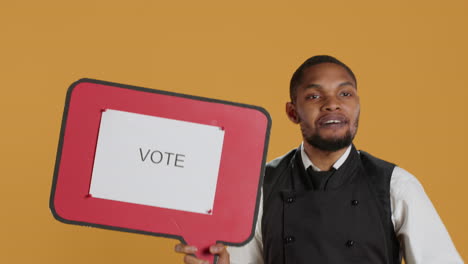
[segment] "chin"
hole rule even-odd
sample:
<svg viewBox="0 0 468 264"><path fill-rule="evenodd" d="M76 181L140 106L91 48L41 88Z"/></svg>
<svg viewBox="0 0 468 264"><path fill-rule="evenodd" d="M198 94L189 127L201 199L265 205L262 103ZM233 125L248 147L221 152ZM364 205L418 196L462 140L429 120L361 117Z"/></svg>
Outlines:
<svg viewBox="0 0 468 264"><path fill-rule="evenodd" d="M339 137L338 135L326 137L320 134L315 134L304 138L310 145L318 149L325 151L329 151L331 152L340 150L347 147L352 144L353 138L354 140L354 135L349 130L344 133L340 133Z"/></svg>

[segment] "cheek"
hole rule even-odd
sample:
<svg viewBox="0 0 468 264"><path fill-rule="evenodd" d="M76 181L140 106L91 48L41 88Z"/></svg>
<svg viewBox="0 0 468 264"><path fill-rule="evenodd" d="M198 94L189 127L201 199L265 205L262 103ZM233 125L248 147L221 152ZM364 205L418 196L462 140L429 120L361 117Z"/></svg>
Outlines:
<svg viewBox="0 0 468 264"><path fill-rule="evenodd" d="M360 111L360 106L359 102L357 102L352 105L351 105L349 109L350 109L350 113L352 113L352 117L355 119L359 119Z"/></svg>
<svg viewBox="0 0 468 264"><path fill-rule="evenodd" d="M314 124L315 121L313 117L309 114L301 114L303 115L298 115L299 120L301 127L307 128L311 128L315 126Z"/></svg>
<svg viewBox="0 0 468 264"><path fill-rule="evenodd" d="M318 114L317 115L317 111L314 107L308 106L303 106L297 112L298 118L299 118L303 121L310 123L314 121Z"/></svg>
<svg viewBox="0 0 468 264"><path fill-rule="evenodd" d="M360 109L358 108L354 113L353 120L354 118L353 122L353 124L354 122L353 127L357 128L358 126L360 115Z"/></svg>
<svg viewBox="0 0 468 264"><path fill-rule="evenodd" d="M301 110L296 112L298 121L301 127L304 128L308 127L308 125L309 121L308 121L310 117L308 116L310 115L306 110L302 108Z"/></svg>
<svg viewBox="0 0 468 264"><path fill-rule="evenodd" d="M356 119L358 119L360 114L360 110L358 107L353 113L353 117Z"/></svg>

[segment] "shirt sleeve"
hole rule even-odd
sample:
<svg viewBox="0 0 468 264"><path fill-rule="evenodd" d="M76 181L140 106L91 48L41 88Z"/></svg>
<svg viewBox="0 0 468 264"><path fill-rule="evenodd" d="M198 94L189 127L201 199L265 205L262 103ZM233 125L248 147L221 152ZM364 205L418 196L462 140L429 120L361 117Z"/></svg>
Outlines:
<svg viewBox="0 0 468 264"><path fill-rule="evenodd" d="M390 190L392 213L392 217L397 237L400 243L403 256L407 264L453 264L464 263L457 251L442 221L420 183L413 175L401 168L395 167L391 179Z"/></svg>
<svg viewBox="0 0 468 264"><path fill-rule="evenodd" d="M255 231L254 238L249 242L245 245L240 247L236 247L232 246L228 247L228 251L230 255L230 264L264 264L263 257L263 249L261 229L261 220L263 213L263 197L261 197L259 207L258 213L257 222L255 226Z"/></svg>

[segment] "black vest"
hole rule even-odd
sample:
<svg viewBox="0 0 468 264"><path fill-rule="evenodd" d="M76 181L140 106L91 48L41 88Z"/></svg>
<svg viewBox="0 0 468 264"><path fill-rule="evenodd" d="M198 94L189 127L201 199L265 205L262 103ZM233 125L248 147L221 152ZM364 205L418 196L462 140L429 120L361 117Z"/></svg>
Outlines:
<svg viewBox="0 0 468 264"><path fill-rule="evenodd" d="M264 203L263 207L262 230L265 264L307 264L311 263L330 264L392 264L401 263L398 244L391 219L390 196L389 192L391 175L395 165L376 158L362 151L359 154L353 146L350 154L341 167L335 171L328 183L326 191L314 191L301 159L300 149L293 150L284 156L267 164L263 188Z"/></svg>

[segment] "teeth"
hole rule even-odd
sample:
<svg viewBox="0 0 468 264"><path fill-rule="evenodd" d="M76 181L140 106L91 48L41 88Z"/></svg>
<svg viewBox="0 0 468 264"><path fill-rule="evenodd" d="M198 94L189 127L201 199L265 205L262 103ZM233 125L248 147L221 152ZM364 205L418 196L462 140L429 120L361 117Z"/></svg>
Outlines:
<svg viewBox="0 0 468 264"><path fill-rule="evenodd" d="M329 120L325 122L325 124L329 124L336 123L334 124L338 123L341 123L341 121L337 120Z"/></svg>

